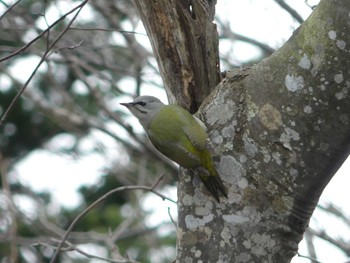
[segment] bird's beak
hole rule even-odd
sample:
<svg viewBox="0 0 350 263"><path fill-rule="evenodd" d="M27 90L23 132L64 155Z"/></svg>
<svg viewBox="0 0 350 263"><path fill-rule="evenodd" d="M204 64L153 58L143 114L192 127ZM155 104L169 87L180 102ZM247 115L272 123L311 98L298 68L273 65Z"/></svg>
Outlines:
<svg viewBox="0 0 350 263"><path fill-rule="evenodd" d="M132 106L132 103L119 103L122 105L128 108Z"/></svg>

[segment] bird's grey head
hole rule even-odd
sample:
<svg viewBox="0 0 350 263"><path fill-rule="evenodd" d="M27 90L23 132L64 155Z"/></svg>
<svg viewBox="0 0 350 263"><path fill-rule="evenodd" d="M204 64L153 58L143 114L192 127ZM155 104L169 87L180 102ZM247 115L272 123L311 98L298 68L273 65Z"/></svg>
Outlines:
<svg viewBox="0 0 350 263"><path fill-rule="evenodd" d="M142 126L146 129L148 128L151 122L155 116L163 106L165 106L158 98L151 96L140 96L136 98L135 98L133 102L127 103L119 103L122 105L127 107L134 116L138 118Z"/></svg>

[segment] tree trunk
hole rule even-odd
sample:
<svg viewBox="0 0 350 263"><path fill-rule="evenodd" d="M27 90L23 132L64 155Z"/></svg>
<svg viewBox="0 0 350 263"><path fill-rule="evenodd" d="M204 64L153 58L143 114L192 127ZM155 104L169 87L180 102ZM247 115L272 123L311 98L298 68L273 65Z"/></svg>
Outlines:
<svg viewBox="0 0 350 263"><path fill-rule="evenodd" d="M216 25L212 23L214 17L216 0L200 0L192 1L191 5L188 0L161 0L157 1L141 0L134 1L150 39L165 87L170 102L180 105L187 109L192 113L196 112L203 101L217 85L220 80L219 58L218 45L218 34L216 29Z"/></svg>
<svg viewBox="0 0 350 263"><path fill-rule="evenodd" d="M178 195L178 219L177 262L289 262L296 253L315 206L324 188L348 155L350 147L350 24L349 19L350 1L332 0L323 0L304 24L298 29L287 43L271 56L252 68L230 72L204 102L200 108L200 117L207 125L218 161L217 166L222 179L229 191L229 198L217 203L197 180L183 170L179 180ZM188 37L194 30L187 31L188 15L178 15L193 10L192 18L196 16L195 8L181 8L173 1L157 1L135 0L145 24L159 24L161 17L156 14L143 16L140 8L146 4L152 5L156 2L169 12L168 16L182 21L174 24ZM165 81L172 94L177 93L184 97L182 105L195 105L187 100L203 101L197 97L202 90L185 90L186 85L178 86L175 81ZM179 60L180 68L166 67L168 57L160 52L155 52L165 80L180 70L183 60ZM177 49L173 46L158 47L167 43L153 40L159 32L153 32L151 27L147 28L155 51ZM190 74L200 74L177 80L185 84L185 79L203 79L203 67L197 69L197 64L188 65ZM217 75L213 65L218 64L213 62L204 66ZM212 1L208 1L206 15L211 15ZM204 87L206 96L212 89L211 84ZM182 38L177 38L178 44L187 47ZM193 5L204 2L194 0ZM191 93L195 98L185 96ZM195 58L199 55L192 50ZM175 36L164 35L168 39Z"/></svg>

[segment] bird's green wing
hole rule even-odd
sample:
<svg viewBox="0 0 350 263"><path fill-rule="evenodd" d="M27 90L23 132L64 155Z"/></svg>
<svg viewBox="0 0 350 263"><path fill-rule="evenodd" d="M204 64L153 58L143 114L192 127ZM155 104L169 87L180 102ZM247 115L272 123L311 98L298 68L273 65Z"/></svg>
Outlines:
<svg viewBox="0 0 350 263"><path fill-rule="evenodd" d="M195 119L190 113L183 109L177 106L174 106L174 110L182 121L182 127L183 131L196 149L201 151L206 150L206 146L208 137L205 129L199 124L198 120Z"/></svg>
<svg viewBox="0 0 350 263"><path fill-rule="evenodd" d="M167 105L157 115L151 123L150 128L147 132L150 139L156 148L165 155L180 165L186 168L196 168L199 176L201 180L213 196L219 201L219 195L220 191L226 198L227 196L225 188L216 170L210 153L207 148L207 141L208 137L206 131L190 113L180 107L173 105Z"/></svg>
<svg viewBox="0 0 350 263"><path fill-rule="evenodd" d="M185 131L185 126L188 126L188 122L191 121L192 116L183 109L173 105L169 105L162 109L153 120L147 133L151 141L156 148L165 155L185 168L193 168L201 165L201 160L198 151L198 147L191 138L197 136L189 136L187 132L196 132L194 131ZM187 116L184 112L189 114Z"/></svg>

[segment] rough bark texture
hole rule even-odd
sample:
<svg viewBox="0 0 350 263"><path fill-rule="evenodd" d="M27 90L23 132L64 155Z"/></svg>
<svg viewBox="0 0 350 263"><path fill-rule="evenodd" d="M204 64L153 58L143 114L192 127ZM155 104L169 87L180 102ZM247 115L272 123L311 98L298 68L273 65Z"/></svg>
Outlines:
<svg viewBox="0 0 350 263"><path fill-rule="evenodd" d="M334 0L323 0L304 24L300 27L286 44L270 57L250 69L230 72L200 107L200 116L207 125L217 158L217 166L224 183L229 189L229 198L217 203L198 180L184 171L179 181L178 194L178 219L177 262L288 262L297 252L297 248L322 191L349 153L350 143L350 26L349 14L350 10L350 1ZM169 57L158 51L155 47L162 74L168 74L177 70L165 66ZM187 99L186 94L196 94L189 91L179 93ZM154 38L154 32L149 31L150 38ZM183 89L185 85L172 87ZM175 13L180 12L179 6L173 3L178 8ZM190 68L193 73L198 69Z"/></svg>
<svg viewBox="0 0 350 263"><path fill-rule="evenodd" d="M288 262L297 252L298 243L302 238L316 204L324 188L349 153L350 133L350 63L350 22L349 17L350 1L323 0L309 19L299 28L288 42L277 52L257 65L249 69L231 72L205 102L201 108L202 117L211 132L211 138L220 160L218 167L223 180L230 187L228 200L218 204L207 196L203 196L204 189L185 187L189 184L190 178L181 179L179 190L179 211L178 262L261 262Z"/></svg>
<svg viewBox="0 0 350 263"><path fill-rule="evenodd" d="M192 113L196 112L203 101L217 85L220 80L220 75L218 49L218 37L216 26L213 22L216 1L198 0L191 1L183 0L134 0L135 4L138 10L151 42L155 54L168 96L170 102L180 105L187 109Z"/></svg>

